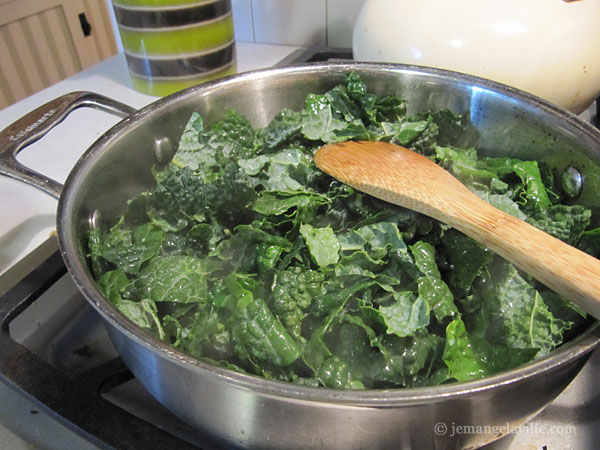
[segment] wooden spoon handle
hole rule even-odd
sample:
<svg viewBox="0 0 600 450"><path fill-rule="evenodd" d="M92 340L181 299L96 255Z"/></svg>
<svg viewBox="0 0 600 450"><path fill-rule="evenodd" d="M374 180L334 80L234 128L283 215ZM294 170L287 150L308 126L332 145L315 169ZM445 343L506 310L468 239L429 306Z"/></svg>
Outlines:
<svg viewBox="0 0 600 450"><path fill-rule="evenodd" d="M318 167L343 182L383 200L414 210L448 224L476 240L526 272L559 294L577 304L596 318L600 319L600 260L568 245L521 220L494 208L471 192L451 174L428 159L407 149L383 142L348 142L329 145L318 150L314 158Z"/></svg>

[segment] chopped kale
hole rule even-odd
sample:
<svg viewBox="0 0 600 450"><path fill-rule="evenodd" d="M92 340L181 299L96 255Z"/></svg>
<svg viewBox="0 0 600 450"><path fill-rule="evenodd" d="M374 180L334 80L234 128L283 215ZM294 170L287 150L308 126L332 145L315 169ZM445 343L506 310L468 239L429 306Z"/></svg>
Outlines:
<svg viewBox="0 0 600 450"><path fill-rule="evenodd" d="M445 110L408 116L405 100L392 95L378 99L356 73L349 73L344 82L327 92L308 95L302 111L281 110L264 129L254 130L247 119L235 111L226 111L221 121L208 127L198 112L191 116L172 161L155 174L156 186L129 202L125 212L105 235L93 230L89 237L90 262L102 292L115 307L150 334L199 359L250 374L312 386L353 389L426 386L475 379L521 365L553 350L588 322L585 313L460 232L414 212L374 199L330 178L315 167L311 156L324 143L355 139L382 140L400 144L424 154L448 170L486 201L573 245L600 256L600 231L589 228L592 212L581 206L561 205L546 183L548 178L535 162L501 157L483 158L463 141L470 132L466 118Z"/></svg>

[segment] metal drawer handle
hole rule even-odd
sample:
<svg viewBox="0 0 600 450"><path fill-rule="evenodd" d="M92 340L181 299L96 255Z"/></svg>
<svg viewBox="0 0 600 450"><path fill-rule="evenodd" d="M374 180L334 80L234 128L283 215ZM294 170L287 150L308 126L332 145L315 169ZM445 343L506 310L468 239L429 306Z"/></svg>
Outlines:
<svg viewBox="0 0 600 450"><path fill-rule="evenodd" d="M31 185L41 190L51 196L58 199L63 188L62 184L39 173L21 164L16 158L19 152L45 135L68 116L72 111L80 107L89 107L107 112L124 118L134 113L136 109L112 99L95 93L82 91L66 94L51 101L31 112L15 122L0 132L0 174L7 176Z"/></svg>

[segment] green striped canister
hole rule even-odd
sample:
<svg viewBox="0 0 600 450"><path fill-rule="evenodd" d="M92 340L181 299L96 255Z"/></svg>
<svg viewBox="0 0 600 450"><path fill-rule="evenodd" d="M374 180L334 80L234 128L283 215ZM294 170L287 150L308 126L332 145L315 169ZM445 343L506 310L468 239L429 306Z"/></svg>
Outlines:
<svg viewBox="0 0 600 450"><path fill-rule="evenodd" d="M112 0L113 5L133 85L136 90L155 96L164 96L199 83L235 73L237 68L231 0Z"/></svg>

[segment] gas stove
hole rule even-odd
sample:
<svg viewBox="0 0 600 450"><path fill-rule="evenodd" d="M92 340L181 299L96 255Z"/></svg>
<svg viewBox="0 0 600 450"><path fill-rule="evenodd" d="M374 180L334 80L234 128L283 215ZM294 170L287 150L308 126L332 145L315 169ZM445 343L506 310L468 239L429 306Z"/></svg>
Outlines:
<svg viewBox="0 0 600 450"><path fill-rule="evenodd" d="M31 448L54 449L76 448L81 449L219 449L224 447L174 416L145 391L120 360L97 314L79 292L68 275L58 250L56 238L52 236L0 276L0 424L13 431L0 432L2 447L10 450ZM564 392L537 417L486 449L493 450L539 449L578 449L593 448L600 437L600 386L596 381L600 365L600 353L595 352L578 376ZM297 62L352 59L348 49L297 49L280 61L279 66ZM585 118L592 121L597 120L597 114L592 106Z"/></svg>

